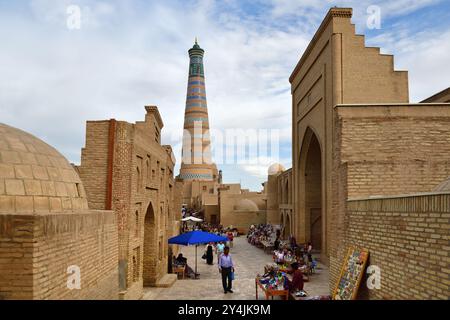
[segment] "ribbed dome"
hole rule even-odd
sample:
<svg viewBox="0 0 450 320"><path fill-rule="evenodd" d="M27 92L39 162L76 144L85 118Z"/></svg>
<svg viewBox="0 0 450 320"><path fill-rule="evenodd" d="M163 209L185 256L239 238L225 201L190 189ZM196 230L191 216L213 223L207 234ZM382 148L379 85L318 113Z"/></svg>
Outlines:
<svg viewBox="0 0 450 320"><path fill-rule="evenodd" d="M254 201L247 199L242 199L235 205L234 210L239 211L259 211L259 209L257 205Z"/></svg>
<svg viewBox="0 0 450 320"><path fill-rule="evenodd" d="M60 154L57 150L32 135L18 129L0 123L0 212L7 213L69 212L88 209L87 198L81 181L78 175L65 157Z"/></svg>

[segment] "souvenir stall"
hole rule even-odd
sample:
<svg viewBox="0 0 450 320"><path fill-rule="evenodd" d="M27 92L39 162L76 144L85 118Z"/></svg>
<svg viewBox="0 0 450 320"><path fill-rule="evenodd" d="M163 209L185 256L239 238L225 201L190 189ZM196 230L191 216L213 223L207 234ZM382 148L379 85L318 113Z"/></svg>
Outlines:
<svg viewBox="0 0 450 320"><path fill-rule="evenodd" d="M273 225L267 224L261 224L256 226L252 225L249 229L249 231L247 235L247 239L249 243L253 245L263 249L263 250L268 253L273 249L276 236L276 229Z"/></svg>
<svg viewBox="0 0 450 320"><path fill-rule="evenodd" d="M262 289L267 301L271 296L273 301L274 296L281 296L284 300L288 300L289 296L288 281L288 275L284 272L277 271L279 272L269 272L262 276L258 275L255 279L256 300L258 300L258 289Z"/></svg>
<svg viewBox="0 0 450 320"><path fill-rule="evenodd" d="M297 265L297 269L301 271L303 278L303 282L309 282L313 272L310 264L307 263L301 258L291 254L291 250L284 249L284 250L274 252L274 262L264 265L264 276L257 275L255 280L256 284L256 298L258 298L258 289L263 291L267 300L269 297L280 296L285 299L302 300L331 300L331 295L310 296L303 290L289 290L288 284L293 282L293 273L297 270L292 267L295 262Z"/></svg>

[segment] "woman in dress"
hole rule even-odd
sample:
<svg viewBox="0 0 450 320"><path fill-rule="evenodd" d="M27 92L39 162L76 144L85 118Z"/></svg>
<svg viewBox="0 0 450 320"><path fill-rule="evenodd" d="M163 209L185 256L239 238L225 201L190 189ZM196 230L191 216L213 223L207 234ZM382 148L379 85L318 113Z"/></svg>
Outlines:
<svg viewBox="0 0 450 320"><path fill-rule="evenodd" d="M213 265L213 247L211 243L207 246L206 255L206 261L208 265Z"/></svg>

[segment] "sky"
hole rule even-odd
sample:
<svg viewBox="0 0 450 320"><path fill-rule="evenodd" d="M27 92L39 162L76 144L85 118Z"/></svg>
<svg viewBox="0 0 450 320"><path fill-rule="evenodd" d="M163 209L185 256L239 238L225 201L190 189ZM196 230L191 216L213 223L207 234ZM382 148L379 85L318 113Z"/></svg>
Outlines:
<svg viewBox="0 0 450 320"><path fill-rule="evenodd" d="M244 188L259 190L266 179L269 165L280 162L285 168L291 167L291 96L288 78L330 7L352 7L357 33L366 35L366 45L380 47L382 53L394 54L395 70L409 70L410 102L418 102L450 86L450 0L346 1L300 0L227 0L171 1L118 0L104 1L72 0L0 0L0 122L22 129L35 135L56 148L73 163L79 164L81 150L85 142L85 121L90 120L114 119L134 122L143 120L145 115L144 105L158 105L164 123L162 142L173 146L176 159L181 159L181 145L189 60L187 52L196 36L205 53L204 62L210 126L212 130L251 130L277 137L278 146L273 153L248 154L247 161L219 163L226 183L240 182ZM368 23L374 8L380 12L379 26ZM73 5L80 9L80 25L73 24Z"/></svg>

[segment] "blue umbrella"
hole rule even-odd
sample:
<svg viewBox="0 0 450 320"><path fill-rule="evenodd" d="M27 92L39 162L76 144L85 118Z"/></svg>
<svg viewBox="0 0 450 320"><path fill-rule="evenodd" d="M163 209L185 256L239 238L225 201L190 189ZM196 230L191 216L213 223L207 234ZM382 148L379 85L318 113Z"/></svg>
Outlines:
<svg viewBox="0 0 450 320"><path fill-rule="evenodd" d="M218 236L214 234L197 230L195 231L187 232L171 238L168 240L169 244L190 245L199 244L203 244L213 242L228 241L227 237Z"/></svg>
<svg viewBox="0 0 450 320"><path fill-rule="evenodd" d="M197 277L197 248L198 244L201 244L213 242L228 241L227 237L218 236L214 234L197 230L189 232L170 238L168 241L169 244L175 244L188 246L191 245L196 245L195 260L195 273Z"/></svg>

